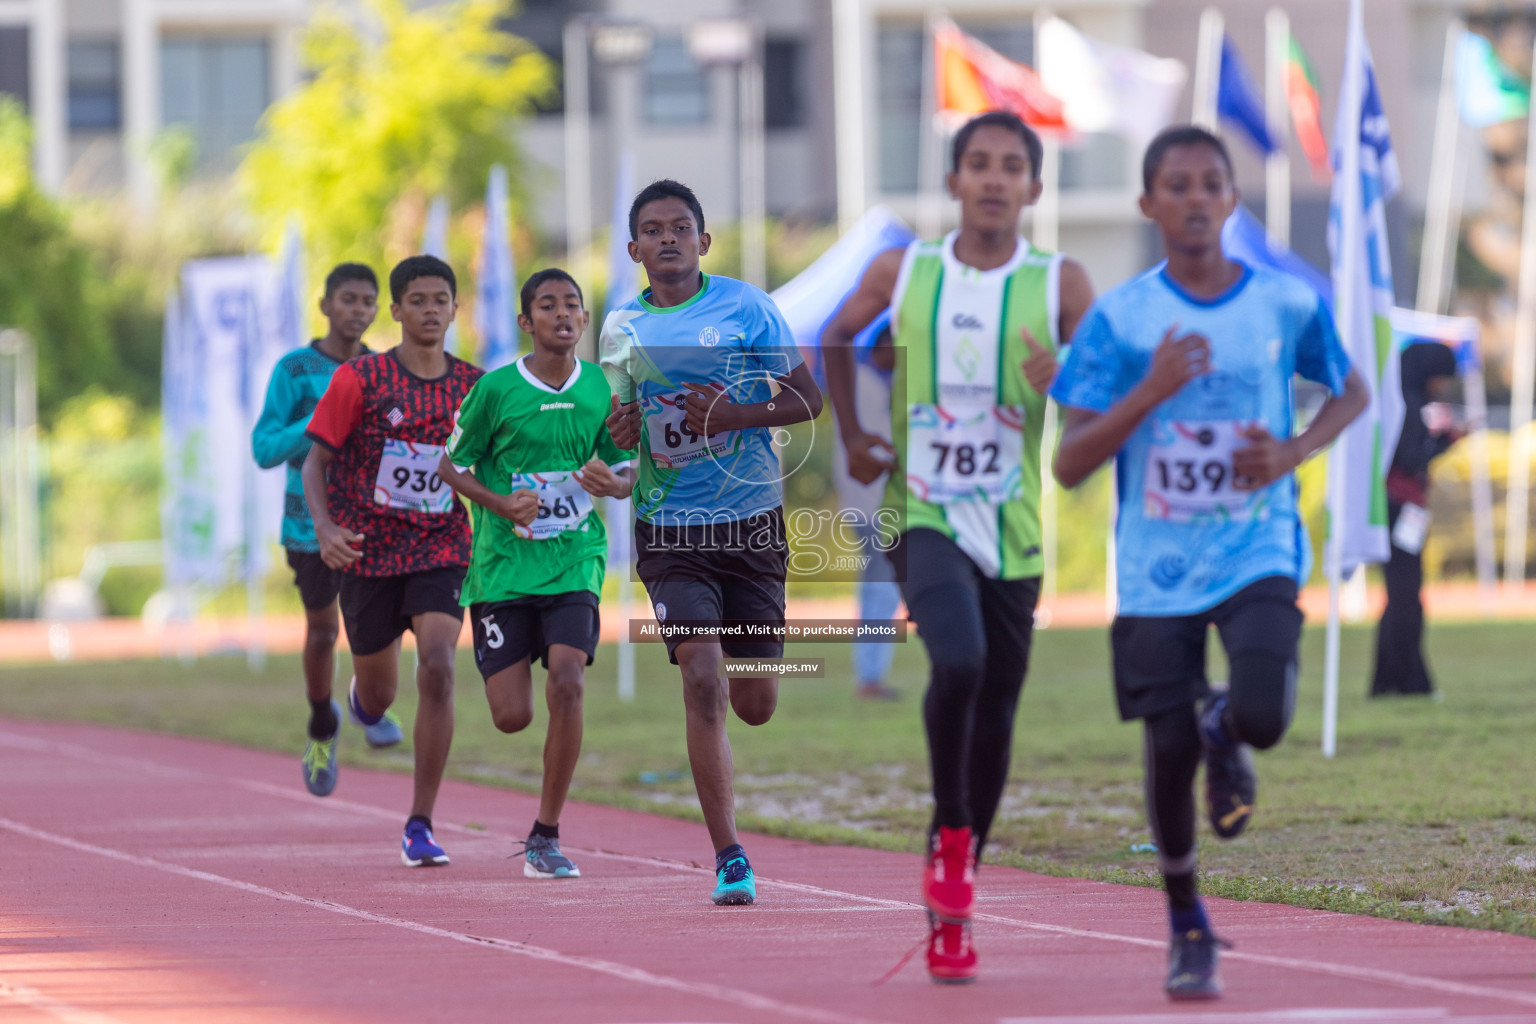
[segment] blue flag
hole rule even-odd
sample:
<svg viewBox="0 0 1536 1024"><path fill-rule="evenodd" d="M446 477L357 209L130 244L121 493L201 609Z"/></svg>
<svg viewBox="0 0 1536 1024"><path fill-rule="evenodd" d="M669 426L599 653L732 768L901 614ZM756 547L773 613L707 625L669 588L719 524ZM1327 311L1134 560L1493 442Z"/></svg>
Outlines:
<svg viewBox="0 0 1536 1024"><path fill-rule="evenodd" d="M1217 109L1219 116L1236 123L1258 149L1267 155L1276 152L1279 148L1268 127L1263 98L1230 37L1223 34L1217 100Z"/></svg>
<svg viewBox="0 0 1536 1024"><path fill-rule="evenodd" d="M514 258L510 242L510 219L506 170L498 163L490 170L485 203L485 216L476 283L475 325L481 340L480 362L485 370L493 370L512 362L518 354L519 344L515 305L517 301Z"/></svg>
<svg viewBox="0 0 1536 1024"><path fill-rule="evenodd" d="M607 287L604 305L605 314L635 297L637 285L637 266L629 255L627 244L629 240L629 208L635 192L634 181L634 154L626 148L619 157L611 215Z"/></svg>
<svg viewBox="0 0 1536 1024"><path fill-rule="evenodd" d="M1331 280L1292 250L1275 245L1258 219L1240 204L1224 225L1222 231L1222 250L1228 257L1252 266L1265 267L1291 274L1303 280L1321 297L1331 311L1333 299Z"/></svg>

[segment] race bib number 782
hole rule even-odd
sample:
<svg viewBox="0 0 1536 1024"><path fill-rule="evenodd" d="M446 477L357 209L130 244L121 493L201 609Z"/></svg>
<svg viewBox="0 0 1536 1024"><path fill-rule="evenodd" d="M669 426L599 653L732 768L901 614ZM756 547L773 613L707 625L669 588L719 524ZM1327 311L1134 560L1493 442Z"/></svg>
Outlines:
<svg viewBox="0 0 1536 1024"><path fill-rule="evenodd" d="M1002 503L1022 497L1023 409L1018 406L988 406L959 411L932 404L910 405L906 476L909 489L919 499L939 504L961 502Z"/></svg>

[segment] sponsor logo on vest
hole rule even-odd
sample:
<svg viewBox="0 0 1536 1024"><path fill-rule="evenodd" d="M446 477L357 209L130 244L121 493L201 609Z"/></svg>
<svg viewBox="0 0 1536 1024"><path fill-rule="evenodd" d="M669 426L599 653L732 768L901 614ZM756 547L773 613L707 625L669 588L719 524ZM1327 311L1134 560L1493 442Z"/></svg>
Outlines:
<svg viewBox="0 0 1536 1024"><path fill-rule="evenodd" d="M392 410L387 414L387 418L391 426L397 426L404 420L404 414L398 407L390 409Z"/></svg>
<svg viewBox="0 0 1536 1024"><path fill-rule="evenodd" d="M956 347L954 355L954 362L967 382L973 381L979 367L979 354L972 343L969 335L964 335Z"/></svg>
<svg viewBox="0 0 1536 1024"><path fill-rule="evenodd" d="M545 403L540 406L540 411L571 409L576 407L574 403L560 402L553 402L549 403Z"/></svg>
<svg viewBox="0 0 1536 1024"><path fill-rule="evenodd" d="M965 330L982 330L984 326L981 320L975 316L967 313L956 313L952 320L952 326L958 329Z"/></svg>
<svg viewBox="0 0 1536 1024"><path fill-rule="evenodd" d="M716 327L712 326L707 326L700 331L699 336L699 343L706 347L714 347L720 342L720 333Z"/></svg>

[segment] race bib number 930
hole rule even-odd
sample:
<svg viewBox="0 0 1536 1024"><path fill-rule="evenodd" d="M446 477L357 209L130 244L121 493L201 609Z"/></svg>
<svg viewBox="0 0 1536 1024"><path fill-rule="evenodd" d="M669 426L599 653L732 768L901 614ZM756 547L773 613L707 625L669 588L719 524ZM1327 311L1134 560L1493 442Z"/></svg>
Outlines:
<svg viewBox="0 0 1536 1024"><path fill-rule="evenodd" d="M396 439L386 439L373 492L375 504L397 509L438 514L450 511L454 498L452 491L442 480L436 472L444 446L412 442Z"/></svg>

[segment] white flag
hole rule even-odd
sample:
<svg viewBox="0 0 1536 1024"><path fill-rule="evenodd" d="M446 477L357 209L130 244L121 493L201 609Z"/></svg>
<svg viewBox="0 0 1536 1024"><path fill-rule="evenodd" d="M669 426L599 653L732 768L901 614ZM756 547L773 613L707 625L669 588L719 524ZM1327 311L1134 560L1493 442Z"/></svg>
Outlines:
<svg viewBox="0 0 1536 1024"><path fill-rule="evenodd" d="M491 168L486 192L484 226L479 258L475 312L475 324L481 340L480 363L485 370L493 370L512 362L518 354L517 301L514 258L510 241L510 221L506 169L498 163Z"/></svg>
<svg viewBox="0 0 1536 1024"><path fill-rule="evenodd" d="M1081 132L1115 132L1140 140L1148 140L1172 121L1188 73L1177 59L1157 57L1139 50L1105 43L1084 35L1060 17L1047 18L1038 32L1038 69L1045 88L1064 103L1064 118L1071 129Z"/></svg>
<svg viewBox="0 0 1536 1024"><path fill-rule="evenodd" d="M1344 432L1330 456L1329 479L1330 530L1339 537L1340 571L1347 577L1362 563L1386 561L1389 554L1385 478L1401 428L1404 411L1391 322L1393 287L1384 205L1400 188L1400 177L1364 33L1360 0L1352 0L1334 148L1335 169L1330 208L1329 232L1336 320L1341 338L1353 366L1370 387L1371 404Z"/></svg>
<svg viewBox="0 0 1536 1024"><path fill-rule="evenodd" d="M422 253L438 258L451 265L448 254L447 236L449 227L450 211L447 198L440 194L433 198L429 207L422 243ZM444 347L446 352L463 357L456 323L449 325Z"/></svg>

